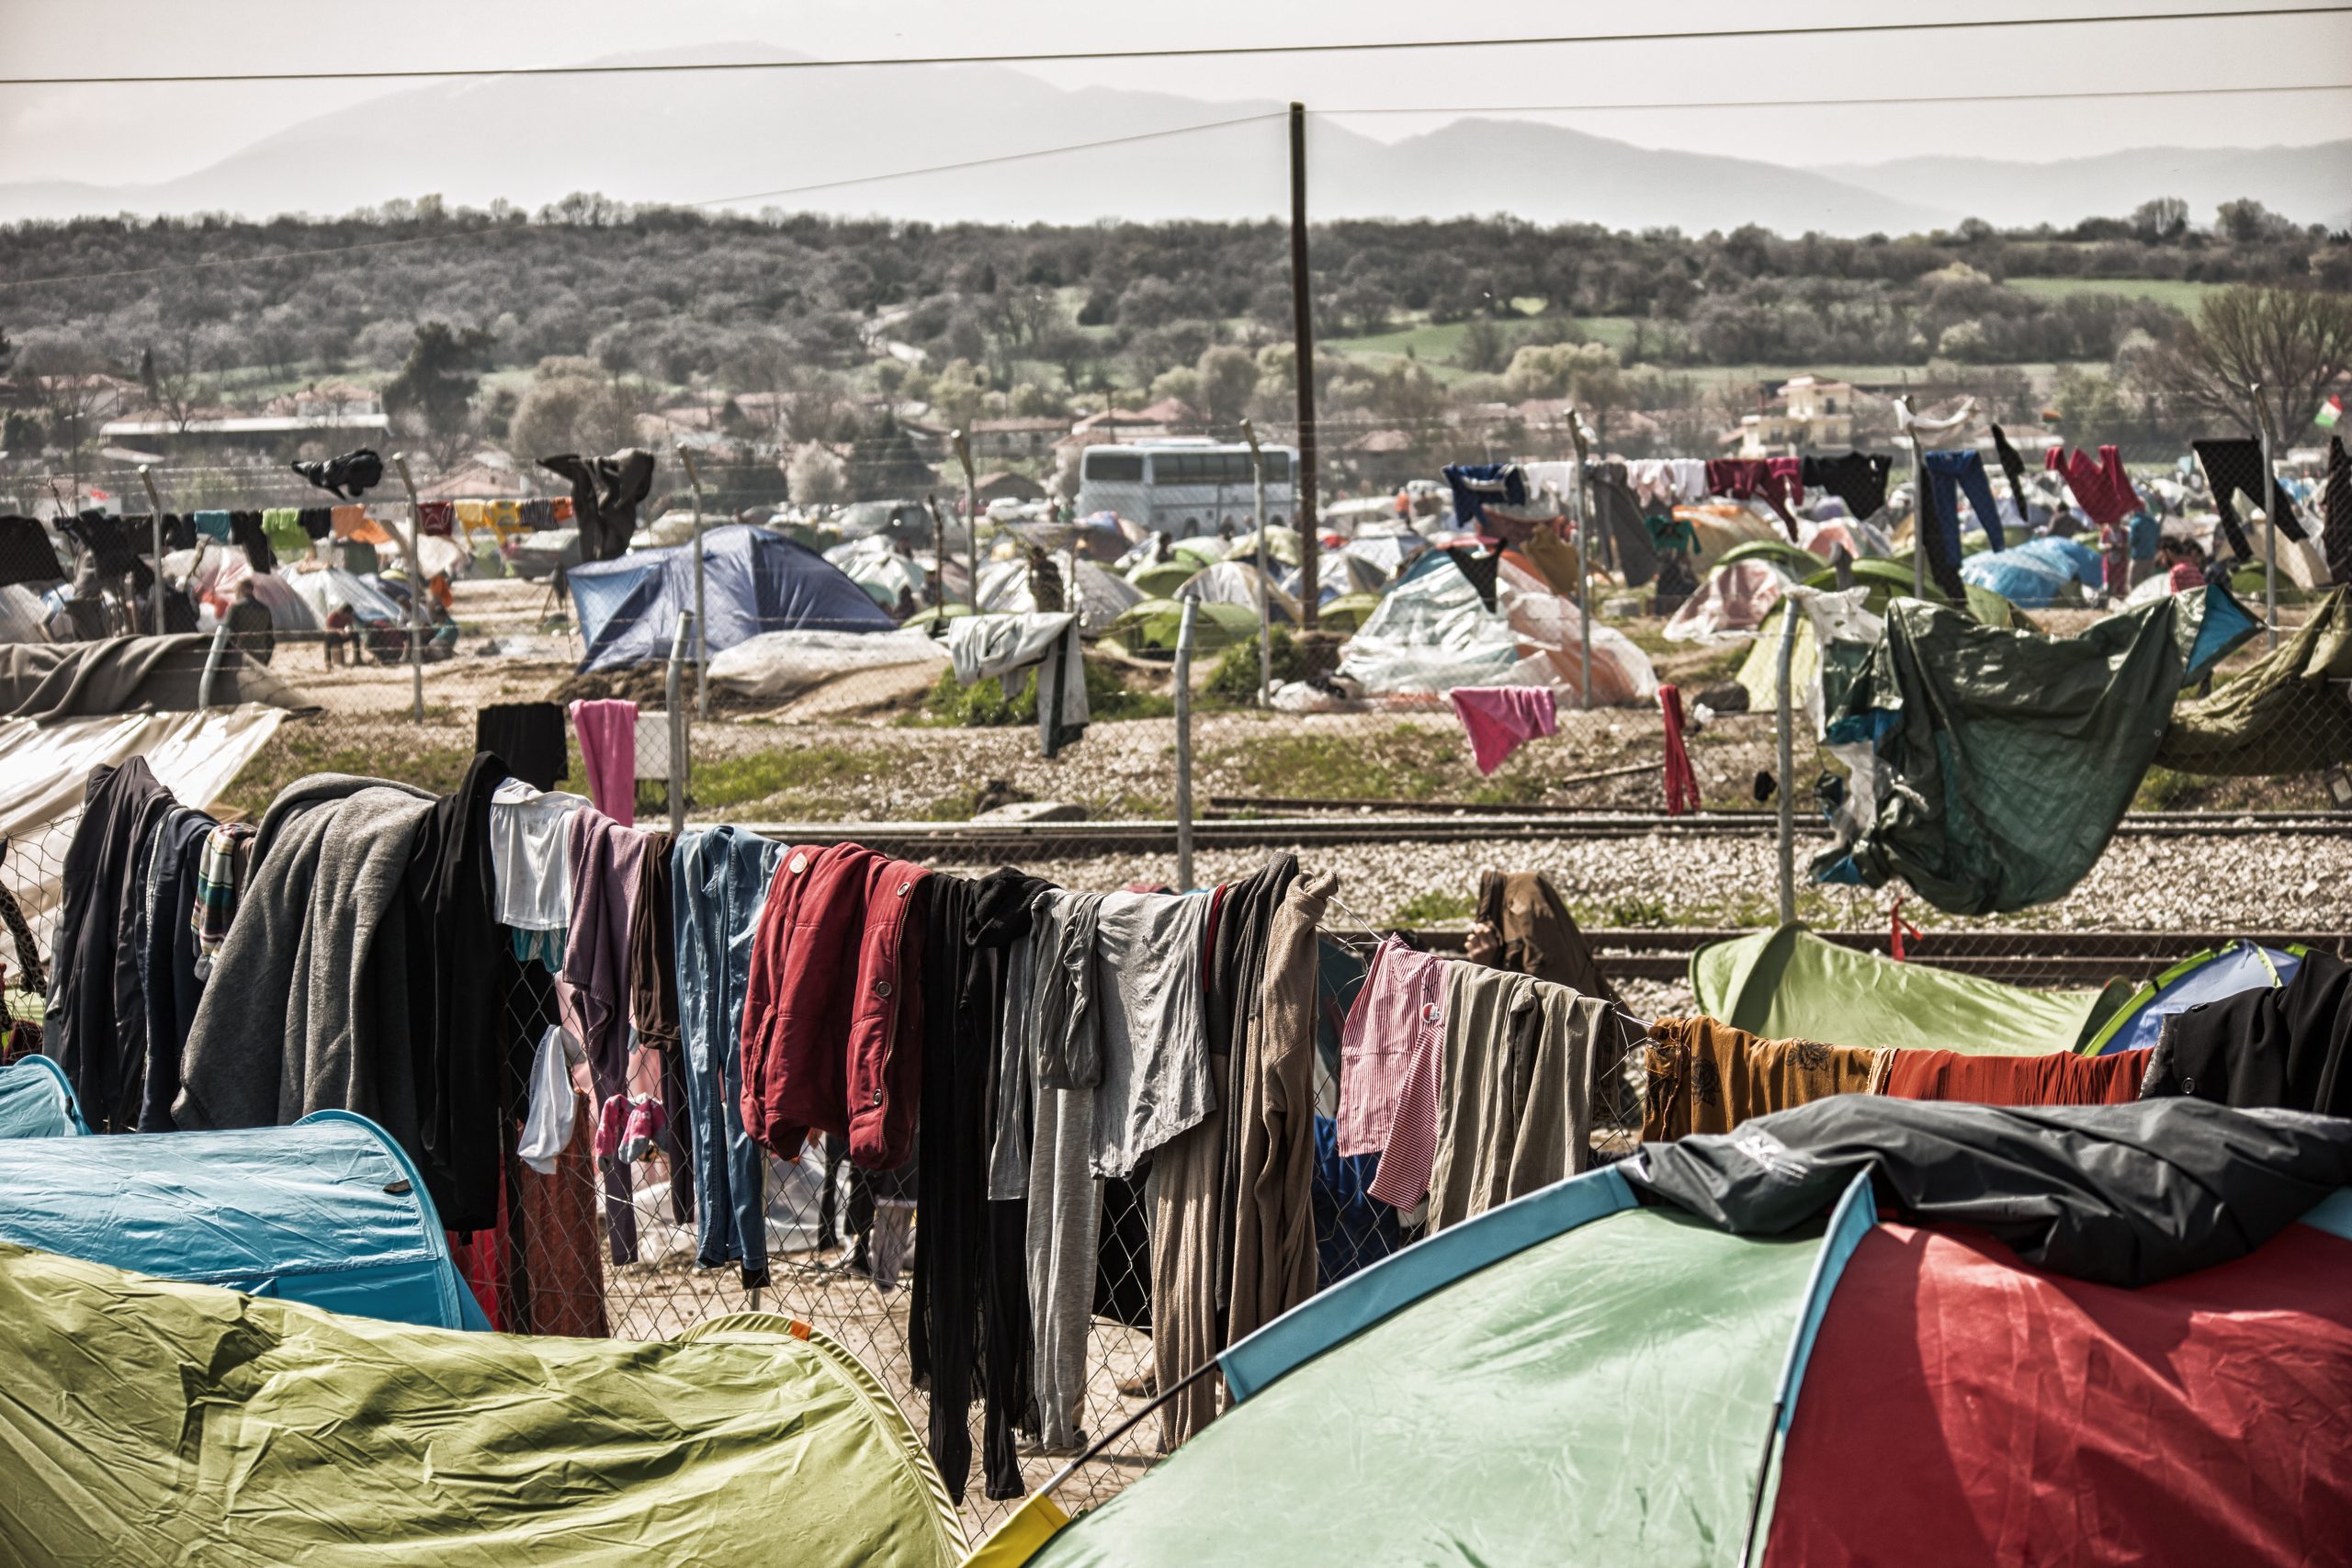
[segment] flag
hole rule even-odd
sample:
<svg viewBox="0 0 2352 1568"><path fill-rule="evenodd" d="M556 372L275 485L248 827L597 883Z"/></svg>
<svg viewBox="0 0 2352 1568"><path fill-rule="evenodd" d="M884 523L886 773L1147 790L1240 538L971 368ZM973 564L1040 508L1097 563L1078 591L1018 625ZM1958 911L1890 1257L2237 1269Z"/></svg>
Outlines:
<svg viewBox="0 0 2352 1568"><path fill-rule="evenodd" d="M2334 430L2344 413L2344 405L2340 395L2330 395L2314 417L2313 423L2322 428Z"/></svg>

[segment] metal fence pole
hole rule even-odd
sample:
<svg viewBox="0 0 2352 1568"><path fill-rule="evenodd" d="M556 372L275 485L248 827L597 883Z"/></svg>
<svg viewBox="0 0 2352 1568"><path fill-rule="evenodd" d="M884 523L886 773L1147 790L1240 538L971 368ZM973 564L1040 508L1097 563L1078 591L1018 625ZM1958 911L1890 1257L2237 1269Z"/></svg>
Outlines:
<svg viewBox="0 0 2352 1568"><path fill-rule="evenodd" d="M1250 448L1253 477L1256 558L1258 575L1259 647L1260 675L1258 706L1268 706L1271 697L1271 622L1266 498L1261 450L1252 422L1245 418L1240 426Z"/></svg>
<svg viewBox="0 0 2352 1568"><path fill-rule="evenodd" d="M951 433L951 442L964 476L966 493L966 518L967 528L967 567L970 576L967 602L973 613L978 614L978 506L976 474L968 439L965 431L959 428Z"/></svg>
<svg viewBox="0 0 2352 1568"><path fill-rule="evenodd" d="M409 518L406 540L411 592L410 614L411 628L409 656L413 677L412 717L421 724L424 716L423 682L423 653L424 638L424 598L426 592L426 579L419 547L422 526L421 505L405 453L396 453L393 459L408 498Z"/></svg>
<svg viewBox="0 0 2352 1568"><path fill-rule="evenodd" d="M152 513L154 579L152 591L153 618L150 635L163 635L164 628L165 592L163 567L164 549L164 509L148 465L140 464L137 471L150 501Z"/></svg>
<svg viewBox="0 0 2352 1568"><path fill-rule="evenodd" d="M686 796L690 773L690 724L683 701L683 667L689 637L698 629L698 618L693 611L683 611L675 629L666 673L665 691L669 733L668 787L671 832L673 836L684 832Z"/></svg>
<svg viewBox="0 0 2352 1568"><path fill-rule="evenodd" d="M212 696L218 670L224 654L230 629L224 615L217 624L200 676L198 707L202 711L212 706Z"/></svg>
<svg viewBox="0 0 2352 1568"><path fill-rule="evenodd" d="M1578 410L1568 409L1569 432L1576 471L1572 502L1577 540L1578 570L1577 604L1580 626L1580 709L1589 710L1592 707L1590 585L1593 542L1593 503L1587 450Z"/></svg>
<svg viewBox="0 0 2352 1568"><path fill-rule="evenodd" d="M1797 621L1801 611L1800 595L1794 590L1782 597L1782 624L1777 652L1776 688L1779 919L1783 927L1795 921L1794 843L1794 818L1792 780L1793 754L1792 682Z"/></svg>
<svg viewBox="0 0 2352 1568"><path fill-rule="evenodd" d="M2276 650L2278 636L2277 572L2279 540L2275 496L2278 485L2275 476L2272 425L2261 396L2260 383L2250 384L2260 442L2263 508L2266 521L2265 614L2267 649Z"/></svg>
<svg viewBox="0 0 2352 1568"><path fill-rule="evenodd" d="M1914 552L1913 597L1922 599L1926 597L1928 531L1931 524L1923 449L1914 432L1907 436L1913 463L1912 480L1914 494Z"/></svg>
<svg viewBox="0 0 2352 1568"><path fill-rule="evenodd" d="M1179 885L1188 892L1193 886L1193 814L1192 779L1192 713L1190 678L1194 630L1199 601L1187 598L1182 604L1174 660L1174 701L1177 739L1176 828Z"/></svg>
<svg viewBox="0 0 2352 1568"><path fill-rule="evenodd" d="M695 715L698 719L707 720L707 656L706 626L704 514L698 474L691 453L681 442L676 449L687 476L693 499L694 528L693 536L695 652L696 673Z"/></svg>

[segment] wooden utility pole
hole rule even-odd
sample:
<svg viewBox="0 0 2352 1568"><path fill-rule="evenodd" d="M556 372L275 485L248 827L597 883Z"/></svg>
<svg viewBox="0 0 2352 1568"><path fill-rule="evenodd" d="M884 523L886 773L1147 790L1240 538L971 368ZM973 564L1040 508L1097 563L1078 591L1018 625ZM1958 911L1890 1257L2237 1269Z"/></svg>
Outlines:
<svg viewBox="0 0 2352 1568"><path fill-rule="evenodd" d="M1313 303L1308 248L1304 105L1291 103L1288 121L1291 186L1291 258L1294 303L1298 457L1294 487L1300 554L1300 598L1303 631L1314 632L1318 623L1317 498L1317 444L1315 406Z"/></svg>

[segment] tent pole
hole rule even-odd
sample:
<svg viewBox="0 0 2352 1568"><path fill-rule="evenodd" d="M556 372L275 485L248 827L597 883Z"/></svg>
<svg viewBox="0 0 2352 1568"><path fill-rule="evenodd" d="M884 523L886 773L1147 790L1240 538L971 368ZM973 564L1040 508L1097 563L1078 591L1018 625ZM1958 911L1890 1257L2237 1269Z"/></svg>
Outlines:
<svg viewBox="0 0 2352 1568"><path fill-rule="evenodd" d="M693 499L694 517L693 551L695 592L694 604L696 680L695 705L696 718L707 720L708 713L705 589L704 518L700 481L691 452L682 442L675 447L687 476Z"/></svg>
<svg viewBox="0 0 2352 1568"><path fill-rule="evenodd" d="M960 428L951 433L951 441L964 475L966 491L966 518L967 528L967 564L970 576L967 595L967 603L974 615L980 613L977 598L978 575L978 507L975 469L969 442L966 432Z"/></svg>
<svg viewBox="0 0 2352 1568"><path fill-rule="evenodd" d="M1253 479L1256 549L1260 678L1257 705L1269 705L1271 694L1271 624L1265 480L1260 444L1251 421L1245 417L1241 423L1242 434L1250 447Z"/></svg>
<svg viewBox="0 0 2352 1568"><path fill-rule="evenodd" d="M1193 823L1192 764L1191 660L1199 600L1189 598L1182 603L1173 667L1176 739L1176 823L1178 881L1182 891L1193 887Z"/></svg>
<svg viewBox="0 0 2352 1568"><path fill-rule="evenodd" d="M165 592L163 568L164 547L164 509L148 465L141 463L137 470L151 503L154 568L154 580L152 590L153 619L150 635L163 635L164 627Z"/></svg>
<svg viewBox="0 0 2352 1568"><path fill-rule="evenodd" d="M2267 650L2276 650L2278 636L2277 585L2277 561L2279 541L2275 497L2278 483L2275 477L2272 427L2267 410L2262 400L2260 382L2249 386L2256 414L2261 450L2263 507L2266 520L2265 615Z"/></svg>
<svg viewBox="0 0 2352 1568"><path fill-rule="evenodd" d="M409 653L413 680L413 719L421 725L424 716L422 667L424 640L425 578L419 547L422 525L421 506L405 453L394 453L393 459L408 498L409 513L406 544L410 579L410 615L411 629Z"/></svg>
<svg viewBox="0 0 2352 1568"><path fill-rule="evenodd" d="M1796 624L1800 604L1800 592L1793 590L1782 597L1782 624L1777 653L1776 702L1778 756L1778 882L1780 924L1784 927L1795 923L1793 799L1791 776L1793 765L1792 682Z"/></svg>

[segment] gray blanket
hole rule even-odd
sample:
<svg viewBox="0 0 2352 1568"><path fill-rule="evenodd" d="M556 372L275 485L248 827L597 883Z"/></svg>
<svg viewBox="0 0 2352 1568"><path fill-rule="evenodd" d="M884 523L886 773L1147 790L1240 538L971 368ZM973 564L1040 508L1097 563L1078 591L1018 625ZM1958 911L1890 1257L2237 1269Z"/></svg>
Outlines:
<svg viewBox="0 0 2352 1568"><path fill-rule="evenodd" d="M129 712L196 711L210 638L198 633L57 644L12 644L0 646L0 716L51 722L75 717ZM232 649L223 649L211 695L216 705L260 703L300 712L317 711L308 695Z"/></svg>
<svg viewBox="0 0 2352 1568"><path fill-rule="evenodd" d="M172 1110L179 1128L195 1129L284 1124L319 1109L342 1108L370 1116L407 1148L416 1145L417 1120L405 983L407 918L401 894L414 830L436 797L406 784L324 773L295 782L273 803L256 839L249 883L198 1006L183 1058L183 1089Z"/></svg>

